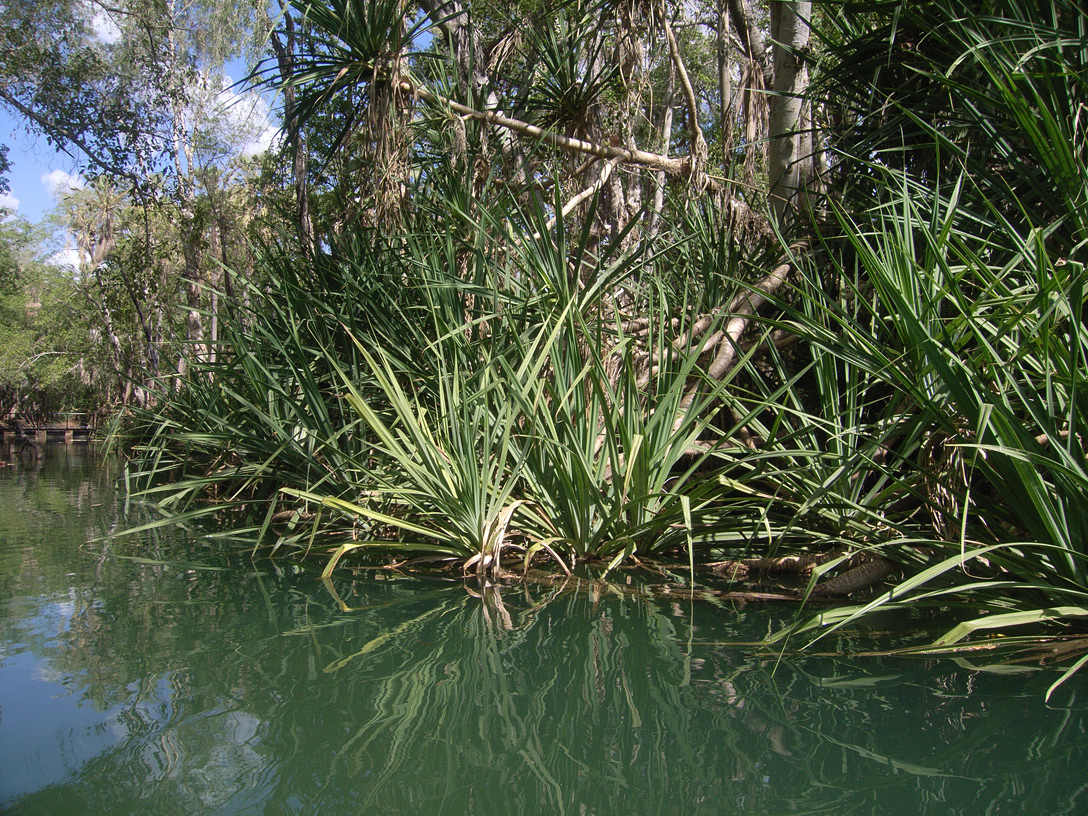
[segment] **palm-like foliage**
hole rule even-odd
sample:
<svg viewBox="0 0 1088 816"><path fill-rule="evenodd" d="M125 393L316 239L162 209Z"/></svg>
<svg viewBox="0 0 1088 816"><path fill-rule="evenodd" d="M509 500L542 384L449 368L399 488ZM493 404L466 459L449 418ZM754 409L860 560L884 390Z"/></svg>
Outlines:
<svg viewBox="0 0 1088 816"><path fill-rule="evenodd" d="M603 24L608 18L596 9L584 10L577 3L561 7L555 14L545 19L533 38L533 52L538 61L533 82L530 86L525 104L534 119L543 126L580 135L588 135L603 97L618 76L618 67L606 59L606 32Z"/></svg>
<svg viewBox="0 0 1088 816"><path fill-rule="evenodd" d="M834 552L837 566L858 555L897 562L905 577L877 600L819 616L791 632L842 624L872 609L967 600L968 618L942 638L947 643L997 627L1073 620L1088 615L1088 493L1084 243L1088 169L1084 109L1088 29L1082 15L1058 1L1036 16L1004 3L986 18L950 0L937 4L890 4L845 20L826 40L846 126L836 136L836 169L853 180L827 201L828 218L813 249L781 246L796 273L758 326L734 339L735 367L710 377L698 348L679 339L699 320L718 344L730 315L717 311L754 286L747 269L767 270L768 259L736 243L716 213L696 207L641 245L632 232L604 240L594 232L594 209L568 221L557 182L553 201L520 208L457 162L436 163L414 178L417 205L394 236L347 228L336 245L303 262L270 254L271 288L252 288L251 333L235 328L222 361L200 373L148 424L154 435L138 474L174 513L205 496L249 505L251 538L310 547L320 539L329 567L357 549L405 551L456 560L488 579L512 562L544 551L563 566L583 558L611 565L633 555L726 550ZM592 69L601 35L582 21L544 36L539 47L550 78L528 97L550 126L578 127L608 80ZM322 105L349 74L372 90L385 80L381 39L363 25L357 50L341 29L349 9L334 4L323 25L339 56L305 80ZM285 507L294 512L285 532L271 524Z"/></svg>
<svg viewBox="0 0 1088 816"><path fill-rule="evenodd" d="M404 78L405 66L400 65L412 43L426 28L426 18L411 25L406 19L404 5L400 0L333 0L327 3L296 0L291 4L302 20L311 44L296 61L294 74L287 82L303 91L293 112L294 120L286 123L289 128L296 128L333 103L340 95L366 92L376 86L383 87ZM279 84L278 67L269 62L251 77L269 84Z"/></svg>
<svg viewBox="0 0 1088 816"><path fill-rule="evenodd" d="M872 434L883 450L878 470L899 479L883 508L881 551L900 560L932 562L868 605L817 617L806 626L839 625L871 609L906 604L939 604L958 594L1001 614L966 621L939 641L946 644L989 630L1086 616L1085 510L1088 486L1083 432L1088 349L1084 344L1085 266L1078 258L1083 248L1083 202L1088 189L1088 156L1080 131L1087 35L1083 15L1058 2L1035 20L1008 13L999 19L946 15L931 37L919 37L918 47L937 40L949 48L941 68L913 66L930 98L961 92L956 110L889 104L887 121L878 117L863 123L874 160L843 159L869 186L867 211L835 209L841 238L828 244L825 259L837 272L808 289L804 307L791 315L812 349L816 367L829 354L839 371L851 366L864 373L872 393L885 395L867 414L893 431ZM910 123L909 136L893 149L892 123ZM918 506L934 523L928 534L919 525ZM969 90L961 79L967 75L979 80ZM869 88L876 99L885 85Z"/></svg>
<svg viewBox="0 0 1088 816"><path fill-rule="evenodd" d="M146 416L151 437L132 467L132 477L171 514L214 511L196 500L209 499L249 512L248 537L312 547L318 528L351 538L331 551L330 570L344 554L361 548L415 552L459 561L487 576L498 571L506 554L548 552L562 563L589 558L619 561L623 556L709 546L725 526L715 481L698 475L718 457L705 409L724 386L715 384L696 400L686 399L697 359L670 355L665 338L670 306L663 296L645 303L656 317L648 339L627 334L608 294L626 282L631 293L647 259L641 252L593 254L589 226L568 236L561 217L554 231L522 239L502 253L487 249L495 232L509 227L477 205L478 222L452 210L443 224L422 220L404 240L355 243L350 259L334 253L300 265L270 251L272 289L253 288L245 333L240 322L227 330L231 356L198 372L163 412ZM543 231L548 213L534 212L518 219ZM656 365L645 364L645 346L655 347ZM271 522L282 519L294 508L286 531Z"/></svg>
<svg viewBox="0 0 1088 816"><path fill-rule="evenodd" d="M1064 252L1083 239L1083 207L1068 206L1084 197L1085 178L1076 170L1085 166L1085 121L1080 112L1088 100L1084 16L1078 5L1061 0L1027 3L1009 0L979 5L958 0L919 4L889 0L850 7L840 14L828 15L823 35L828 52L827 67L812 91L825 102L838 126L831 133L843 158L837 165L843 187L870 199L886 187L871 159L878 156L880 165L908 170L915 178L934 183L938 176L964 168L975 183L972 192L989 201L1020 229L1049 226Z"/></svg>

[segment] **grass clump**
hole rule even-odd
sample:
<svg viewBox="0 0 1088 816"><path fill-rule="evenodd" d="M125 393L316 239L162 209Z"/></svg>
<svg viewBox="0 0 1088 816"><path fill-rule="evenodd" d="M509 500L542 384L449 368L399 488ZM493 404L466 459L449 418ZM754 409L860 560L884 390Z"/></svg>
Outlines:
<svg viewBox="0 0 1088 816"><path fill-rule="evenodd" d="M410 234L395 243L358 243L353 254L317 258L305 275L283 255L269 254L271 287L250 289L250 314L228 332L219 361L194 368L185 386L144 418L146 441L137 447L129 478L173 516L238 510L248 521L233 531L274 547L314 545L314 525L298 525L321 515L320 533L349 537L333 548L328 570L348 552L365 548L458 560L465 569L494 577L507 557L549 556L565 569L586 558L615 566L625 557L704 547L727 528L715 481L705 475L728 447L706 410L725 386L717 382L694 394L698 356L670 354L664 337L671 320L671 292L639 284L652 260L644 247L617 254L590 252L588 230L566 241L562 224L544 239L522 241L503 254L489 251L487 231L498 220L466 225L477 233L459 243L437 231ZM642 319L632 322L617 304L616 291L633 300ZM277 524L293 509L285 531Z"/></svg>

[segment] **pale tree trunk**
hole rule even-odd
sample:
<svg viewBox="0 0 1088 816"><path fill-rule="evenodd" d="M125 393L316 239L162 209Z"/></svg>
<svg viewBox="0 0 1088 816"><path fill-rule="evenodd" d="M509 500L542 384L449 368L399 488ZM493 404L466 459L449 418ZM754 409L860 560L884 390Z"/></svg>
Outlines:
<svg viewBox="0 0 1088 816"><path fill-rule="evenodd" d="M591 165L591 174L594 178L594 183L602 192L596 214L601 225L601 235L607 234L609 241L615 241L627 225L625 192L620 173L614 172L616 167L600 162ZM627 99L621 98L610 116L607 103L600 101L593 105L594 114L591 119L592 124L585 129L585 136L599 140L607 139L608 143L625 144L624 127L620 122L624 117L623 112ZM604 50L594 48L598 56L589 69L595 74L600 73L607 61L614 61L618 55L614 54L610 59ZM630 91L629 87L621 95L627 97ZM620 29L625 25L621 14ZM603 39L603 32L597 35Z"/></svg>
<svg viewBox="0 0 1088 816"><path fill-rule="evenodd" d="M738 98L743 125L745 155L744 160L744 177L747 184L753 185L760 175L767 152L766 136L767 132L767 91L773 82L773 72L766 55L759 28L753 19L745 0L726 0L730 20L744 56L738 93Z"/></svg>
<svg viewBox="0 0 1088 816"><path fill-rule="evenodd" d="M622 144L630 150L638 149L635 134L635 126L646 90L649 86L648 67L641 31L644 27L644 20L638 4L633 2L622 4L619 14L615 60L620 68L623 89L620 101L620 124ZM624 228L641 213L643 192L641 174L632 174L625 179L623 172L613 172L612 177L613 197L624 205L618 209L621 219L620 229ZM636 239L635 230L628 237L628 242Z"/></svg>
<svg viewBox="0 0 1088 816"><path fill-rule="evenodd" d="M733 112L731 96L731 78L728 57L728 10L723 0L719 0L717 11L716 50L719 103L719 122L722 156L722 170L728 174L731 167L731 155L733 147Z"/></svg>
<svg viewBox="0 0 1088 816"><path fill-rule="evenodd" d="M771 0L771 32L774 43L774 84L770 107L768 162L771 210L776 220L781 221L806 206L808 187L812 180L812 141L804 110L804 97L808 84L808 72L805 60L810 38L811 1L806 0Z"/></svg>
<svg viewBox="0 0 1088 816"><path fill-rule="evenodd" d="M660 155L668 156L671 144L674 113L675 91L675 69L670 62L666 90L664 99L665 105L662 117L661 130ZM666 176L666 172L662 169L655 172L653 184L653 208L650 219L649 234L651 238L656 236L660 226L661 215L663 211Z"/></svg>
<svg viewBox="0 0 1088 816"><path fill-rule="evenodd" d="M84 281L91 275L95 283L93 299L99 311L103 330L110 348L114 371L123 404L128 404L129 393L126 389L126 382L123 346L115 329L102 275L102 267L113 248L113 238L107 213L96 231L94 227L88 225L86 232L79 236L79 264Z"/></svg>
<svg viewBox="0 0 1088 816"><path fill-rule="evenodd" d="M99 268L94 268L93 273L96 286L96 293L95 300L99 310L103 329L108 341L119 388L122 395L122 402L128 405L129 393L126 389L126 383L124 359L122 344L115 330L110 309L107 305L103 282Z"/></svg>
<svg viewBox="0 0 1088 816"><path fill-rule="evenodd" d="M196 221L193 157L191 148L185 132L185 113L181 100L185 98L184 88L176 88L172 120L173 163L177 179L180 216L178 225L181 236L183 267L183 277L185 281L187 314L185 337L189 352L194 359L201 360L204 355L204 333L202 317L199 312L202 277L198 244L200 239ZM174 25L175 18L172 7L167 38L170 59L178 83L183 76ZM186 366L179 364L178 374L183 374ZM179 357L180 364L185 358L184 354Z"/></svg>
<svg viewBox="0 0 1088 816"><path fill-rule="evenodd" d="M75 228L81 275L84 281L94 278L94 295L90 294L99 310L103 330L108 341L118 386L124 404L128 404L130 391L127 386L126 365L122 342L116 331L103 276L103 268L116 246L116 237L114 231L116 211L120 204L120 199L114 196L112 185L95 183L91 189L98 194L70 211L71 227Z"/></svg>
<svg viewBox="0 0 1088 816"><path fill-rule="evenodd" d="M690 140L688 177L689 189L696 193L702 193L708 185L707 166L707 146L698 120L699 104L680 52L679 46L667 14L667 8L662 8L661 21L666 36L673 65L687 104L689 138Z"/></svg>
<svg viewBox="0 0 1088 816"><path fill-rule="evenodd" d="M490 88L490 67L487 49L480 26L472 25L467 5L460 0L420 0L419 6L445 37L456 72L457 96L471 109L478 109L501 117L503 113L498 95ZM526 170L527 163L524 151L509 131L499 128L494 135L501 160L509 170L515 186L528 189L528 194L535 204L543 208L545 204L538 189L530 183ZM488 181L490 157L465 167L475 191ZM465 138L465 121L454 117L452 124L459 135L454 140L454 156L456 161L467 161ZM484 155L488 153L491 141L485 129L480 135L480 148ZM494 51L503 52L502 42L494 44ZM492 58L502 62L502 55Z"/></svg>
<svg viewBox="0 0 1088 816"><path fill-rule="evenodd" d="M217 351L219 334L219 315L218 294L214 287L211 293L211 312L210 341L208 353L208 359L209 363L215 363Z"/></svg>
<svg viewBox="0 0 1088 816"><path fill-rule="evenodd" d="M198 244L200 237L199 232L194 228L195 216L191 208L186 208L182 214L184 222L182 229L183 235L182 253L183 257L187 312L186 325L186 340L192 358L198 361L204 359L206 355L203 319L200 310L202 275L200 269Z"/></svg>

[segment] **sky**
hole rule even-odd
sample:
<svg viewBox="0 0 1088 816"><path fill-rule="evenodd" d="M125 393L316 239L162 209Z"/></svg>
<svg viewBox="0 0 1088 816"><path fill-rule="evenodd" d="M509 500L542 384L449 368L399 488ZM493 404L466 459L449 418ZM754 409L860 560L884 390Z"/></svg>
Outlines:
<svg viewBox="0 0 1088 816"><path fill-rule="evenodd" d="M0 143L9 146L8 158L12 166L8 174L10 192L0 197L0 206L9 207L33 223L38 223L58 202L58 195L83 186L83 179L79 174L79 162L68 154L54 150L45 139L29 130L21 117L13 115L0 105ZM276 126L265 100L250 95L245 99L229 88L232 80L228 72L222 79L224 89L218 96L230 106L228 116L241 128L249 131L250 135L241 152L246 155L254 155L268 148L275 136ZM237 75L244 75L245 69L240 65L226 66Z"/></svg>
<svg viewBox="0 0 1088 816"><path fill-rule="evenodd" d="M53 195L63 181L73 176L75 162L65 154L59 154L50 148L44 139L28 133L21 121L11 116L8 111L0 107L0 142L9 147L8 158L12 165L8 175L10 191L6 196L0 196L0 205L13 209L33 223L39 222L45 213L55 205L56 201Z"/></svg>
<svg viewBox="0 0 1088 816"><path fill-rule="evenodd" d="M79 158L53 149L45 139L27 128L23 119L0 104L0 143L9 147L8 159L12 166L7 176L10 192L0 195L0 206L9 208L33 223L38 223L70 189L83 187L84 181L79 174ZM270 115L267 101L254 94L240 94L231 88L232 76L245 76L247 72L243 64L236 62L226 65L223 76L217 78L221 84L204 97L213 104L225 103L227 111L223 127L234 133L244 134L245 143L240 152L244 155L255 155L270 146L276 129ZM106 6L87 2L86 8L94 39L105 44L116 43L122 35Z"/></svg>

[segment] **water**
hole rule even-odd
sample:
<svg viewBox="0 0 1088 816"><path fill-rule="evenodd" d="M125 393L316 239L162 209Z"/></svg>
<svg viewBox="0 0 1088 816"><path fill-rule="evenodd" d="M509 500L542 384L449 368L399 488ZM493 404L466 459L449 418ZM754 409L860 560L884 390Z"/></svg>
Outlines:
<svg viewBox="0 0 1088 816"><path fill-rule="evenodd" d="M477 597L456 580L376 574L328 583L287 563L255 562L181 535L138 536L106 544L93 542L123 523L112 485L117 468L86 447L48 446L44 461L0 467L0 812L7 814L731 814L1088 814L1088 741L1084 681L1075 677L1046 706L1042 697L1055 672L987 673L951 661L790 656L780 662L749 645L793 615L789 606L653 600L637 586L533 585Z"/></svg>

